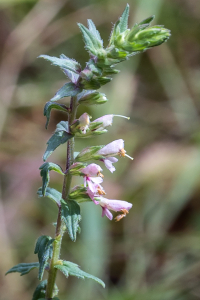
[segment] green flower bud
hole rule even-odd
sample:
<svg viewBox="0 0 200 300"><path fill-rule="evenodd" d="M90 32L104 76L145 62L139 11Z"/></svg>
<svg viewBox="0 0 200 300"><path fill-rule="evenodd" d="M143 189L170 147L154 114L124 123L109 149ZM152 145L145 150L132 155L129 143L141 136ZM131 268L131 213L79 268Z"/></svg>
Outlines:
<svg viewBox="0 0 200 300"><path fill-rule="evenodd" d="M104 156L97 154L98 152L103 146L90 146L92 147L88 147L82 150L75 159L76 162L85 162L90 160L93 159L97 160L100 159L104 158Z"/></svg>
<svg viewBox="0 0 200 300"><path fill-rule="evenodd" d="M78 94L77 99L77 101L80 103L78 104L91 105L98 104L102 104L108 101L105 94L95 91L83 91L82 93Z"/></svg>
<svg viewBox="0 0 200 300"><path fill-rule="evenodd" d="M82 186L75 186L71 191L69 195L69 199L72 200L74 200L78 202L78 203L92 201L88 194L87 193L87 188Z"/></svg>
<svg viewBox="0 0 200 300"><path fill-rule="evenodd" d="M86 174L83 174L80 170L86 167L86 164L85 163L77 162L73 164L72 164L69 169L69 173L74 176L82 176Z"/></svg>

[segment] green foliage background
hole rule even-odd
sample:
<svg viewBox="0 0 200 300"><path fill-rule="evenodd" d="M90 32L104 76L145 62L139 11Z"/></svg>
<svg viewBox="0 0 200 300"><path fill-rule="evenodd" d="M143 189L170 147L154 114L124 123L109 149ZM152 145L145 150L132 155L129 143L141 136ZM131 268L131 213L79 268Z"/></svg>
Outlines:
<svg viewBox="0 0 200 300"><path fill-rule="evenodd" d="M76 263L87 272L93 274L106 282L106 290L94 282L73 278L66 279L59 273L57 284L60 290L61 300L85 299L130 300L191 300L200 299L200 206L199 202L200 190L200 134L199 103L200 89L199 52L200 2L193 0L130 0L130 26L153 14L157 16L153 24L164 24L173 34L167 43L136 56L119 65L121 72L115 76L112 82L100 90L107 95L109 102L101 106L78 109L79 116L86 110L95 118L111 113L131 116L131 121L117 118L107 134L94 139L77 141L76 148L77 152L87 145L105 144L119 138L124 138L126 152L135 158L133 162L123 157L116 165L117 171L112 175L105 169L104 187L108 198L125 200L133 203L133 207L127 217L118 223L102 218L100 208L91 204L82 204L82 232L75 244L65 235L62 252L62 258ZM53 235L54 229L52 225L56 218L57 211L53 203L46 199L37 198L36 192L41 183L39 172L47 141L54 130L57 123L66 117L62 112L53 111L48 131L45 127L45 119L43 115L43 108L45 104L65 82L65 77L59 69L36 57L41 54L58 56L62 53L77 60L83 65L88 59L77 22L85 24L88 18L93 20L105 41L107 41L113 24L121 14L127 2L122 0L81 1L75 0L42 0L38 1L0 0L0 132L1 138L0 151L0 200L0 270L1 300L11 300L31 299L33 290L38 283L36 270L21 278L18 274L4 275L9 268L19 263L37 261L34 252L35 242L39 235ZM64 144L52 154L51 160L62 166L65 162L66 148ZM51 186L61 190L61 175L51 173Z"/></svg>

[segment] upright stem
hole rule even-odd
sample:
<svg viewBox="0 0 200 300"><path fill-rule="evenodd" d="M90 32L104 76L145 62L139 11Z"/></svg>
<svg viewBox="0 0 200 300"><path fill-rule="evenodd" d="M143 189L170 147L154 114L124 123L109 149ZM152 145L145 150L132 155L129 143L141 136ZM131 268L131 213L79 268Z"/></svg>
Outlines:
<svg viewBox="0 0 200 300"><path fill-rule="evenodd" d="M53 244L53 251L52 258L50 263L48 280L47 282L46 295L46 299L51 300L53 297L54 288L56 279L57 271L58 270L54 267L59 259L60 255L61 245L62 241L62 237L64 233L61 216L61 207L60 205L58 213L56 231L55 236L55 240ZM66 166L66 170L64 178L62 194L62 199L67 200L70 190L71 182L72 178L71 174L67 172L74 160L74 138L71 138L67 143L67 151ZM76 101L76 97L72 97L70 102L70 106L69 119L68 121L70 126L72 124L76 117L76 112L77 108Z"/></svg>

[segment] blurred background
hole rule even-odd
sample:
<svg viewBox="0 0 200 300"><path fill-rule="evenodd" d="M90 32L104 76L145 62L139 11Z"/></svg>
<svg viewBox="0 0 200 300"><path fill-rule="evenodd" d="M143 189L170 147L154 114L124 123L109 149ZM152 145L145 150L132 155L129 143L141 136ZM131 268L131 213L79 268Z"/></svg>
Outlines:
<svg viewBox="0 0 200 300"><path fill-rule="evenodd" d="M91 203L81 205L82 215L81 227L82 231L75 244L65 235L62 250L62 258L78 263L82 269L104 280L106 284L105 290L95 282L73 278L66 279L61 273L58 277L58 286L60 290L60 300L88 299L127 300L191 300L200 299L200 123L199 115L200 107L199 97L200 93L200 34L200 2L193 0L129 0L130 8L129 27L155 13L156 17L153 24L163 24L172 31L172 36L167 43L136 56L118 66L121 71L111 83L101 88L109 100L107 104L89 108L79 107L78 116L86 111L95 118L111 113L131 116L130 122L124 119L116 118L108 133L97 138L76 142L76 152L88 145L105 144L120 138L125 139L125 148L128 154L134 157L134 162L122 157L116 165L116 171L113 175L104 169L104 186L108 199L122 199L132 203L133 207L126 218L117 223L101 217L101 209ZM76 23L80 22L86 25L86 20L90 18L95 22L106 44L112 27L124 9L127 1L121 0L39 0L0 0L0 133L1 139L0 150L0 242L0 300L31 299L33 291L38 283L37 270L31 271L28 275L21 277L17 273L3 276L9 268L21 262L33 262L38 260L33 253L36 239L43 234L54 235L54 228L51 224L56 221L57 207L46 198L38 199L36 193L41 184L41 180L38 169L43 162L42 156L46 148L46 142L54 131L57 122L67 119L65 115L56 111L52 112L49 128L45 131L44 105L66 81L64 74L56 67L41 59L36 59L39 54L58 56L62 53L79 61L83 67L88 58L80 32ZM65 162L66 148L64 144L56 150L49 160L64 166ZM51 172L51 187L62 189L62 176ZM64 102L68 105L69 99L65 98Z"/></svg>

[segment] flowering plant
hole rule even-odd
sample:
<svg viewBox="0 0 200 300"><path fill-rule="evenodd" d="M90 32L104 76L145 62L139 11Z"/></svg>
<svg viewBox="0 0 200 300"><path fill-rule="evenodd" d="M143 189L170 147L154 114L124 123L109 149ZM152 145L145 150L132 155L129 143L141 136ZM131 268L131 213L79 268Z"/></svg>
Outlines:
<svg viewBox="0 0 200 300"><path fill-rule="evenodd" d="M105 115L91 122L88 113L82 114L77 120L76 116L78 105L99 105L108 101L105 95L96 90L111 81L111 75L118 74L118 70L114 68L116 64L126 60L133 55L140 53L150 48L161 44L169 38L170 32L162 26L149 26L154 17L150 17L128 29L129 4L127 5L122 15L113 27L108 46L104 49L102 40L93 22L88 19L88 28L81 24L78 25L83 35L86 49L89 53L90 58L84 70L79 63L63 54L59 58L46 55L39 56L49 61L55 66L59 66L67 77L69 81L57 91L55 95L44 107L44 114L47 118L46 129L50 119L51 109L63 110L68 116L68 121L62 121L57 124L55 132L47 142L47 148L43 157L44 163L40 168L43 185L38 191L38 197L47 197L54 201L58 209L55 238L43 234L37 240L34 253L38 255L38 262L17 264L6 273L18 272L22 275L26 274L35 268L39 268L38 277L40 282L33 295L33 300L52 299L57 299L58 289L56 285L56 276L59 269L66 277L70 275L82 278L90 278L105 286L102 280L83 271L74 263L60 259L60 252L63 235L67 231L72 241L76 241L77 234L80 230L79 223L81 219L80 204L89 201L95 205L100 205L102 209L102 214L112 221L113 217L111 211L120 212L115 218L116 222L126 216L133 204L120 200L110 200L104 197L106 193L101 185L103 181L102 168L96 163L87 163L92 160L103 162L108 170L113 173L116 168L112 165L118 161L117 156L131 158L124 149L124 141L120 139L113 141L106 145L87 147L75 156L74 150L76 138L87 138L107 132L107 127L112 125L113 116L124 117L117 115ZM67 150L66 167L64 171L57 163L45 162L55 149L67 142ZM50 171L55 171L64 177L62 193L49 187ZM83 184L71 188L72 176L83 176ZM71 97L69 106L56 102L65 97ZM48 274L48 280L42 280L45 270Z"/></svg>

